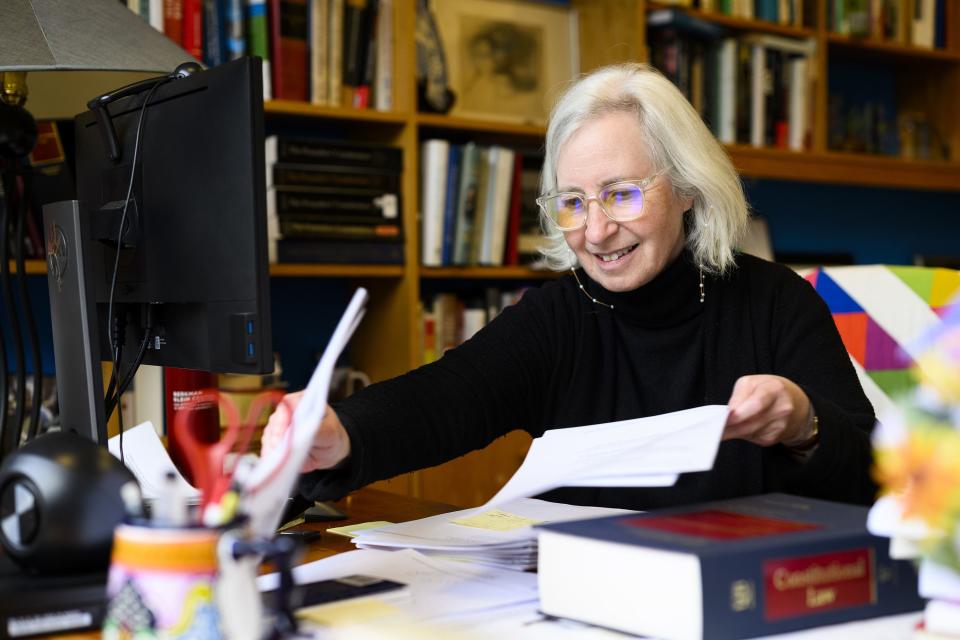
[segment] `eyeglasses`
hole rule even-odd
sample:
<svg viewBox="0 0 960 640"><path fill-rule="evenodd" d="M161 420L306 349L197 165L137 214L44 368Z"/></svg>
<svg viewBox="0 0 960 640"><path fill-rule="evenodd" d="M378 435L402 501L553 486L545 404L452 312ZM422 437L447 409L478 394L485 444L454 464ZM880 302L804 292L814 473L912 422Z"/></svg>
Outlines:
<svg viewBox="0 0 960 640"><path fill-rule="evenodd" d="M564 192L553 195L545 195L537 198L536 202L547 217L560 231L574 231L586 225L588 205L591 200L597 200L601 210L610 220L617 222L627 222L638 219L643 214L644 195L654 181L663 171L658 172L644 179L619 181L606 186L592 196L574 192Z"/></svg>

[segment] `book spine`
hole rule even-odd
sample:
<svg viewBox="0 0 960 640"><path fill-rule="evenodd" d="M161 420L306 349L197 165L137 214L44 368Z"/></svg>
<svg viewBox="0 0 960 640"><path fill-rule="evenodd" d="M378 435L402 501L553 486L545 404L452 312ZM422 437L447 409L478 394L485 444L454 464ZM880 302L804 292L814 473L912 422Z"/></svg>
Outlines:
<svg viewBox="0 0 960 640"><path fill-rule="evenodd" d="M307 101L308 97L307 80L307 43L308 17L306 0L270 0L271 50L271 71L273 82L273 95L275 99Z"/></svg>
<svg viewBox="0 0 960 640"><path fill-rule="evenodd" d="M392 198L382 196L359 196L348 194L326 194L300 190L273 189L276 199L277 215L292 214L311 214L316 216L333 215L364 217L383 219L394 219L398 217L395 206L391 206L389 200L396 201L395 194Z"/></svg>
<svg viewBox="0 0 960 640"><path fill-rule="evenodd" d="M445 190L442 229L442 239L441 262L443 266L453 265L453 252L456 233L456 223L457 193L462 163L463 147L458 145L451 145L449 152L447 179Z"/></svg>
<svg viewBox="0 0 960 640"><path fill-rule="evenodd" d="M207 67L217 67L225 61L225 16L222 9L220 0L203 0L203 60Z"/></svg>
<svg viewBox="0 0 960 640"><path fill-rule="evenodd" d="M163 0L164 33L170 40L179 45L183 45L183 0Z"/></svg>
<svg viewBox="0 0 960 640"><path fill-rule="evenodd" d="M356 240L370 240L375 239L400 241L402 238L400 225L394 224L350 224L323 222L288 220L281 216L280 221L281 231L284 238L318 238Z"/></svg>
<svg viewBox="0 0 960 640"><path fill-rule="evenodd" d="M393 107L393 54L395 46L393 23L393 0L380 0L376 28L377 38L373 93L374 97L374 107L379 111L390 111Z"/></svg>
<svg viewBox="0 0 960 640"><path fill-rule="evenodd" d="M363 67L363 56L366 48L363 41L367 10L367 0L346 0L343 21L344 28L342 81L343 85L341 104L352 107L355 89L360 85Z"/></svg>
<svg viewBox="0 0 960 640"><path fill-rule="evenodd" d="M710 629L710 638L741 638L789 632L806 628L917 610L923 605L916 591L917 573L909 562L891 560L886 552L890 541L865 534L856 539L845 538L839 546L835 540L748 554L716 555L700 558L704 594L723 594L724 597L704 597L703 629Z"/></svg>
<svg viewBox="0 0 960 640"><path fill-rule="evenodd" d="M236 60L247 54L247 49L245 36L244 11L243 0L226 0L224 25L225 41L225 54L227 60Z"/></svg>
<svg viewBox="0 0 960 640"><path fill-rule="evenodd" d="M203 8L201 4L201 0L183 0L183 20L182 43L183 48L193 57L198 60L201 60L203 56Z"/></svg>
<svg viewBox="0 0 960 640"><path fill-rule="evenodd" d="M468 264L471 253L472 240L477 198L477 184L479 176L479 149L475 143L471 142L464 145L462 152L460 182L457 189L457 206L453 255L453 263L460 266Z"/></svg>
<svg viewBox="0 0 960 640"><path fill-rule="evenodd" d="M329 0L312 0L310 6L310 58L311 80L310 99L313 104L322 105L330 104L328 92L329 86L328 69L329 63L328 56L329 52L327 40L327 35L329 31Z"/></svg>
<svg viewBox="0 0 960 640"><path fill-rule="evenodd" d="M513 266L519 264L518 257L518 240L520 227L522 179L523 169L523 153L516 152L514 162L512 181L510 192L510 198L509 211L505 244L504 264Z"/></svg>
<svg viewBox="0 0 960 640"><path fill-rule="evenodd" d="M399 193L400 181L399 175L392 173L380 173L360 171L345 171L332 167L328 170L321 168L314 168L307 165L283 164L275 164L273 168L273 184L277 186L283 186L317 188L338 188L359 189L365 192L375 191Z"/></svg>
<svg viewBox="0 0 960 640"><path fill-rule="evenodd" d="M378 16L380 9L378 0L368 0L368 4L364 13L364 19L363 32L360 45L362 53L360 68L358 72L358 82L354 96L353 107L359 109L369 108L371 104L371 91L374 80L376 63L376 52L378 40L377 32Z"/></svg>
<svg viewBox="0 0 960 640"><path fill-rule="evenodd" d="M282 262L325 263L346 264L357 263L380 264L403 264L403 243L367 242L354 242L292 239L280 239L278 243L278 260Z"/></svg>
<svg viewBox="0 0 960 640"><path fill-rule="evenodd" d="M267 16L266 0L246 0L246 48L250 55L259 57L262 62L264 100L269 100L273 98L272 87L272 77L270 69L269 52L269 30Z"/></svg>
<svg viewBox="0 0 960 640"><path fill-rule="evenodd" d="M450 144L448 140L432 139L423 142L422 147L423 169L421 179L421 221L422 225L421 236L421 263L425 266L442 266L442 229Z"/></svg>
<svg viewBox="0 0 960 640"><path fill-rule="evenodd" d="M328 95L328 103L332 106L338 106L342 104L343 71L343 45L344 23L344 0L329 0L331 4L329 9L330 17L328 44L328 74L329 78Z"/></svg>
<svg viewBox="0 0 960 640"><path fill-rule="evenodd" d="M364 146L344 144L334 144L322 140L300 139L277 137L277 146L276 161L287 163L307 163L375 169L400 173L402 170L402 149L391 147Z"/></svg>

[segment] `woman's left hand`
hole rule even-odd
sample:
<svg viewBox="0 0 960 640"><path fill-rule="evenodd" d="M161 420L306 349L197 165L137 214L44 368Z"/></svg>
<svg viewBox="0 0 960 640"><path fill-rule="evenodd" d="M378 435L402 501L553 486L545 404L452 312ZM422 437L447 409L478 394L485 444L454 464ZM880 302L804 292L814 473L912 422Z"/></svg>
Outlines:
<svg viewBox="0 0 960 640"><path fill-rule="evenodd" d="M811 404L809 399L801 388L789 379L773 375L748 375L738 379L728 403L729 413L722 439L743 439L761 446L771 446L779 443L790 446L806 442L812 435Z"/></svg>

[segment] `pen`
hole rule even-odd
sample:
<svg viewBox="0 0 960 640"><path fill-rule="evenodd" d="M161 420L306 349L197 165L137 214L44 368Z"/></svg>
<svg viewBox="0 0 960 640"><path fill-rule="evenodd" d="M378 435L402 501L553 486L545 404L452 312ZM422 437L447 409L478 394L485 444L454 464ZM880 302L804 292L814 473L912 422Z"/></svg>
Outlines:
<svg viewBox="0 0 960 640"><path fill-rule="evenodd" d="M164 475L164 488L154 505L151 518L152 522L157 526L178 527L186 526L188 520L186 498L182 491L174 471L168 470Z"/></svg>

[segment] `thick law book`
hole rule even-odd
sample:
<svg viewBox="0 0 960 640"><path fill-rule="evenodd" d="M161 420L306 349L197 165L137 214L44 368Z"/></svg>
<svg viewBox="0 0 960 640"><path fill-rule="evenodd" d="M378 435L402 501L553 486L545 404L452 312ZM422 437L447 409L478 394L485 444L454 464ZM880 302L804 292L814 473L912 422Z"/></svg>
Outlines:
<svg viewBox="0 0 960 640"><path fill-rule="evenodd" d="M865 528L868 508L782 494L769 494L660 510L641 514L543 525L539 535L539 584L541 608L545 614L578 620L636 634L672 639L713 638L720 640L760 636L922 609L923 603L917 592L917 575L910 562L891 560L888 555L889 539L872 536Z"/></svg>
<svg viewBox="0 0 960 640"><path fill-rule="evenodd" d="M375 192L400 194L400 176L396 173L363 168L346 168L334 166L329 167L320 165L285 163L275 163L272 172L272 182L266 186L301 187L323 189L327 188L340 189L354 189L361 193Z"/></svg>
<svg viewBox="0 0 960 640"><path fill-rule="evenodd" d="M403 169L402 149L383 145L354 142L347 142L309 138L272 135L265 139L265 156L268 167L272 162L291 163L303 163L400 173Z"/></svg>
<svg viewBox="0 0 960 640"><path fill-rule="evenodd" d="M278 241L278 261L282 263L322 263L345 264L389 264L398 265L403 264L403 244L399 242L390 242L382 240L370 241L355 241L288 238L283 238Z"/></svg>

